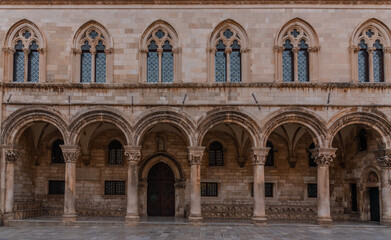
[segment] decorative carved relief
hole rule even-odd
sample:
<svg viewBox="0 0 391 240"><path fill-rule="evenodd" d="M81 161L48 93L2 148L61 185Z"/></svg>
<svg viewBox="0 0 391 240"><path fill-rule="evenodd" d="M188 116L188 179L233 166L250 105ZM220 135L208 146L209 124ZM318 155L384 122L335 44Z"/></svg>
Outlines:
<svg viewBox="0 0 391 240"><path fill-rule="evenodd" d="M11 163L13 163L18 159L19 153L17 150L13 149L9 150L6 150L5 153L5 158L6 162Z"/></svg>
<svg viewBox="0 0 391 240"><path fill-rule="evenodd" d="M65 163L76 163L79 156L80 150L79 146L75 145L60 145L61 148L63 153Z"/></svg>
<svg viewBox="0 0 391 240"><path fill-rule="evenodd" d="M375 151L375 153L378 163L380 167L391 167L391 149L385 149L387 150L383 150Z"/></svg>
<svg viewBox="0 0 391 240"><path fill-rule="evenodd" d="M201 163L202 158L205 147L188 147L188 157L189 165L200 165Z"/></svg>
<svg viewBox="0 0 391 240"><path fill-rule="evenodd" d="M253 165L265 165L267 155L268 155L270 148L268 147L264 147L266 148L252 148L251 151L252 161Z"/></svg>
<svg viewBox="0 0 391 240"><path fill-rule="evenodd" d="M318 148L310 150L312 155L315 160L316 164L319 166L324 166L328 165L333 161L336 156L335 152L336 152L337 149L335 148Z"/></svg>
<svg viewBox="0 0 391 240"><path fill-rule="evenodd" d="M138 164L140 162L141 156L141 151L140 147L125 146L124 148L125 150L124 155L125 153L125 157L127 160L128 164Z"/></svg>

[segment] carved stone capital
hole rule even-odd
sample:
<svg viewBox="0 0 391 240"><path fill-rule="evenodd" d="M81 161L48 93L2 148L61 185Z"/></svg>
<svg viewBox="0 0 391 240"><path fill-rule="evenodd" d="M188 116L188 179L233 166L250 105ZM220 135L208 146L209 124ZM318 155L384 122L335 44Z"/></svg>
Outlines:
<svg viewBox="0 0 391 240"><path fill-rule="evenodd" d="M182 52L182 48L178 47L176 48L175 48L171 51L176 54L181 54Z"/></svg>
<svg viewBox="0 0 391 240"><path fill-rule="evenodd" d="M316 148L310 150L311 154L314 159L316 164L319 166L326 166L333 162L333 161L336 156L336 154L335 154L337 149L335 148Z"/></svg>
<svg viewBox="0 0 391 240"><path fill-rule="evenodd" d="M292 50L292 52L297 54L300 49L299 47L293 47Z"/></svg>
<svg viewBox="0 0 391 240"><path fill-rule="evenodd" d="M270 147L263 147L259 148L252 148L251 151L251 156L253 165L265 165L266 159L268 154L270 150Z"/></svg>
<svg viewBox="0 0 391 240"><path fill-rule="evenodd" d="M200 165L201 163L201 162L205 147L200 146L198 147L188 147L188 159L189 165Z"/></svg>
<svg viewBox="0 0 391 240"><path fill-rule="evenodd" d="M283 46L276 45L275 44L273 48L274 52L281 53L283 52L284 48Z"/></svg>
<svg viewBox="0 0 391 240"><path fill-rule="evenodd" d="M124 146L125 152L124 150L125 157L129 165L130 164L138 164L140 162L141 156L141 147L129 146Z"/></svg>
<svg viewBox="0 0 391 240"><path fill-rule="evenodd" d="M60 145L64 158L65 163L76 163L80 153L80 147L77 145Z"/></svg>
<svg viewBox="0 0 391 240"><path fill-rule="evenodd" d="M383 52L387 54L391 53L391 47L384 47L383 50Z"/></svg>
<svg viewBox="0 0 391 240"><path fill-rule="evenodd" d="M232 48L228 47L225 49L225 53L228 54L230 54L232 52Z"/></svg>
<svg viewBox="0 0 391 240"><path fill-rule="evenodd" d="M176 180L174 186L176 188L183 188L184 189L186 185L186 182L184 180L180 179L181 180Z"/></svg>
<svg viewBox="0 0 391 240"><path fill-rule="evenodd" d="M15 52L15 50L13 48L9 47L3 47L2 49L4 53L14 54Z"/></svg>
<svg viewBox="0 0 391 240"><path fill-rule="evenodd" d="M217 48L211 47L207 47L206 51L207 49L207 53L215 54L217 50L215 49Z"/></svg>
<svg viewBox="0 0 391 240"><path fill-rule="evenodd" d="M316 53L320 51L320 47L318 46L316 47L310 47L308 48L308 52L312 53Z"/></svg>
<svg viewBox="0 0 391 240"><path fill-rule="evenodd" d="M19 152L15 149L8 149L10 150L5 150L5 159L7 163L15 163L18 158L19 154Z"/></svg>
<svg viewBox="0 0 391 240"><path fill-rule="evenodd" d="M37 50L39 54L42 54L46 52L46 49L44 48L38 48L38 50Z"/></svg>
<svg viewBox="0 0 391 240"><path fill-rule="evenodd" d="M157 51L157 53L161 55L163 53L163 49L162 48L158 48Z"/></svg>
<svg viewBox="0 0 391 240"><path fill-rule="evenodd" d="M387 168L391 167L391 149L386 149L384 150L379 150L374 152L376 156L378 164L381 167Z"/></svg>
<svg viewBox="0 0 391 240"><path fill-rule="evenodd" d="M81 49L73 48L72 49L72 53L75 54L81 54L82 53Z"/></svg>
<svg viewBox="0 0 391 240"><path fill-rule="evenodd" d="M355 45L353 45L349 47L349 52L356 53L361 49L357 46Z"/></svg>
<svg viewBox="0 0 391 240"><path fill-rule="evenodd" d="M114 51L114 49L112 48L107 48L109 49L105 49L104 52L108 55L112 54Z"/></svg>
<svg viewBox="0 0 391 240"><path fill-rule="evenodd" d="M26 48L23 48L23 51L26 56L30 53L30 49Z"/></svg>
<svg viewBox="0 0 391 240"><path fill-rule="evenodd" d="M141 54L142 53L148 53L148 49L143 48L139 50Z"/></svg>
<svg viewBox="0 0 391 240"><path fill-rule="evenodd" d="M369 47L367 51L370 55L371 54L377 49L375 47L371 47L370 48Z"/></svg>

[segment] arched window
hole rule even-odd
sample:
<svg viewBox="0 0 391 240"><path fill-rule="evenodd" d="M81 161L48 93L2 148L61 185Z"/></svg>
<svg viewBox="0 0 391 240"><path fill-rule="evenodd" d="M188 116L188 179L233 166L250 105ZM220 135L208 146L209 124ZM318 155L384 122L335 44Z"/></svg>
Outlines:
<svg viewBox="0 0 391 240"><path fill-rule="evenodd" d="M60 139L58 139L53 142L51 150L51 163L64 163L64 159L62 151L60 145L63 145L64 143L64 141Z"/></svg>
<svg viewBox="0 0 391 240"><path fill-rule="evenodd" d="M37 82L45 80L45 41L43 36L37 27L32 23L26 20L22 20L14 25L9 31L6 38L4 47L5 63L5 79L15 82Z"/></svg>
<svg viewBox="0 0 391 240"><path fill-rule="evenodd" d="M249 76L247 72L248 44L248 38L243 28L235 22L231 20L226 20L218 25L212 33L208 48L209 56L209 79L213 82L241 82Z"/></svg>
<svg viewBox="0 0 391 240"><path fill-rule="evenodd" d="M273 144L269 141L267 141L266 146L267 147L271 148L270 149L267 156L265 164L265 166L274 166L274 148Z"/></svg>
<svg viewBox="0 0 391 240"><path fill-rule="evenodd" d="M111 165L122 165L123 163L123 148L122 144L118 141L116 140L112 140L109 145L108 156L108 164Z"/></svg>
<svg viewBox="0 0 391 240"><path fill-rule="evenodd" d="M74 61L72 62L73 72L72 76L74 82L87 83L99 83L112 82L113 58L112 54L113 50L111 37L107 30L101 25L93 21L90 21L82 26L77 32L74 39L73 58Z"/></svg>
<svg viewBox="0 0 391 240"><path fill-rule="evenodd" d="M364 129L361 129L358 135L358 141L359 139L358 144L359 142L358 146L358 150L361 151L366 151L368 147L367 141L368 137L367 131L363 128Z"/></svg>
<svg viewBox="0 0 391 240"><path fill-rule="evenodd" d="M354 31L351 42L352 46L350 47L352 56L352 77L354 81L363 82L385 82L388 75L385 66L386 58L389 55L390 43L389 29L381 22L375 19L370 19L358 26Z"/></svg>
<svg viewBox="0 0 391 240"><path fill-rule="evenodd" d="M316 81L318 76L317 65L317 55L319 50L318 39L314 30L308 23L300 19L293 19L283 26L280 30L275 41L275 45L274 49L276 54L276 77L278 81L289 82L303 82Z"/></svg>
<svg viewBox="0 0 391 240"><path fill-rule="evenodd" d="M315 161L315 159L312 155L311 150L315 149L315 144L313 143L312 142L308 148L308 159L309 167L317 167L317 165Z"/></svg>
<svg viewBox="0 0 391 240"><path fill-rule="evenodd" d="M180 66L181 49L178 45L178 36L174 29L167 23L163 21L156 21L147 28L142 37L140 44L140 55L142 59L140 60L141 66L141 79L149 83L171 83L180 80L181 71L180 73L181 64Z"/></svg>
<svg viewBox="0 0 391 240"><path fill-rule="evenodd" d="M212 142L209 147L209 166L222 166L224 165L223 160L223 148L222 144L216 141L214 142Z"/></svg>

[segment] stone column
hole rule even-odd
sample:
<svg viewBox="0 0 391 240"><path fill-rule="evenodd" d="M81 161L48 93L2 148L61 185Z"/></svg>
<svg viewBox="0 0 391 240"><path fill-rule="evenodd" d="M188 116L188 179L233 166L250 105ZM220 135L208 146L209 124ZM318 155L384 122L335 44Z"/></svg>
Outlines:
<svg viewBox="0 0 391 240"><path fill-rule="evenodd" d="M317 197L318 201L317 214L317 224L322 225L331 225L332 221L330 207L330 199L329 176L329 166L335 157L336 148L318 148L311 150L311 153L314 158L317 165Z"/></svg>
<svg viewBox="0 0 391 240"><path fill-rule="evenodd" d="M13 215L14 195L14 179L15 163L18 158L19 154L19 153L16 149L12 148L4 150L6 165L6 174L5 195L5 208L4 210L6 222L9 220L13 219Z"/></svg>
<svg viewBox="0 0 391 240"><path fill-rule="evenodd" d="M201 194L200 167L203 154L205 147L188 147L189 154L188 159L191 170L190 177L191 188L190 201L190 210L189 221L194 223L198 223L202 222L201 205Z"/></svg>
<svg viewBox="0 0 391 240"><path fill-rule="evenodd" d="M64 213L62 217L62 223L67 224L70 222L76 221L77 216L75 208L76 186L76 164L80 151L79 146L75 145L60 145L63 153L65 164L66 162L65 175L65 182L64 205Z"/></svg>
<svg viewBox="0 0 391 240"><path fill-rule="evenodd" d="M254 179L253 188L254 201L253 214L252 220L254 224L259 225L265 225L267 222L265 207L265 186L264 167L266 160L268 154L270 149L268 146L263 148L252 148L252 157L253 169L254 173L253 174Z"/></svg>
<svg viewBox="0 0 391 240"><path fill-rule="evenodd" d="M387 150L383 150L377 151L375 152L379 166L381 167L381 204L382 208L381 224L391 226L391 149L385 149Z"/></svg>
<svg viewBox="0 0 391 240"><path fill-rule="evenodd" d="M127 211L125 221L127 225L131 225L136 224L139 220L138 197L139 199L138 192L138 163L140 162L141 154L141 147L125 146L125 156L127 160L128 166L128 172L127 195Z"/></svg>

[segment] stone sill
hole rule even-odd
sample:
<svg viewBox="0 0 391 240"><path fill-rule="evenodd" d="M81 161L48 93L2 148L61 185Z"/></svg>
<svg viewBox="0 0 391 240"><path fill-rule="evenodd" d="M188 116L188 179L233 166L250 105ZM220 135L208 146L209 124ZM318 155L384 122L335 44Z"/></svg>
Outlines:
<svg viewBox="0 0 391 240"><path fill-rule="evenodd" d="M319 89L391 89L391 83L355 83L347 82L339 83L335 82L327 83L315 83L311 82L307 83L288 83L280 82L278 83L274 82L252 83L173 83L167 84L160 83L156 84L152 83L148 84L144 83L92 83L88 84L84 83L24 83L2 82L0 86L6 89L24 88L45 89L167 89L174 88L179 89L194 88L278 88L293 89L297 88L302 89L306 88Z"/></svg>

